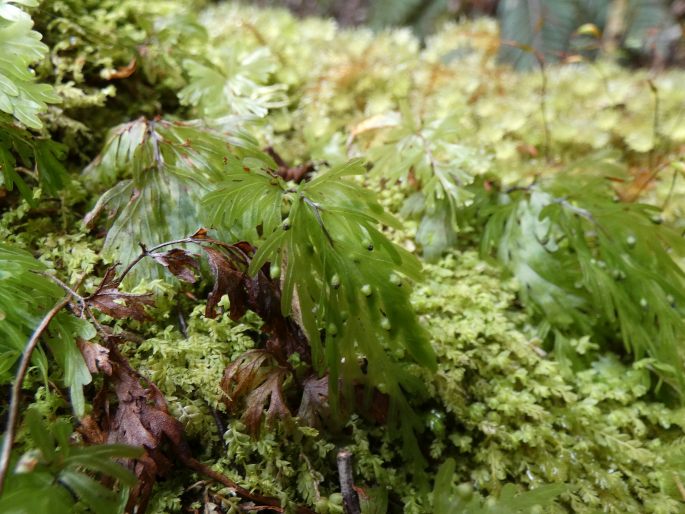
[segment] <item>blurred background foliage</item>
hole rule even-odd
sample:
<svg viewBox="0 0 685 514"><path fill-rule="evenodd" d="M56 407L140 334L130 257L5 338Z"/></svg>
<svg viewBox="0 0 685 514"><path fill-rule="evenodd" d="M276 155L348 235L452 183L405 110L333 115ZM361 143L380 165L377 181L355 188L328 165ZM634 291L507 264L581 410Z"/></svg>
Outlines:
<svg viewBox="0 0 685 514"><path fill-rule="evenodd" d="M410 27L421 38L431 34L445 21L484 16L496 16L499 22L502 40L499 59L520 69L528 69L540 62L557 62L581 58L593 58L601 54L610 55L629 65L651 67L660 69L670 65L685 65L685 45L683 39L683 24L685 20L685 0L375 0L259 0L250 3L265 6L288 8L299 16L332 16L343 26L368 25L375 29L403 26Z"/></svg>

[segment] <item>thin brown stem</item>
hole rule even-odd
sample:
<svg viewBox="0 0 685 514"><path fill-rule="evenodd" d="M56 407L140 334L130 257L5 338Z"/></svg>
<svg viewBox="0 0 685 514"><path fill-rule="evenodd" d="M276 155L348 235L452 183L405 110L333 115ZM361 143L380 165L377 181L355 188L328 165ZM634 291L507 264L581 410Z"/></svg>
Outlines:
<svg viewBox="0 0 685 514"><path fill-rule="evenodd" d="M165 242L157 245L149 249L147 248L141 243L140 244L142 250L140 254L132 261L129 264L119 276L116 281L120 285L125 277L132 269L136 265L143 259L159 249L176 244L193 243L199 243L191 237L187 237L181 239Z"/></svg>
<svg viewBox="0 0 685 514"><path fill-rule="evenodd" d="M38 344L41 337L53 319L70 301L71 293L60 300L45 316L32 335L25 348L17 371L15 380L12 386L9 408L9 412L2 449L0 456L0 495L2 493L9 465L10 457L14 439L19 412L20 397L22 385L30 364L32 354Z"/></svg>

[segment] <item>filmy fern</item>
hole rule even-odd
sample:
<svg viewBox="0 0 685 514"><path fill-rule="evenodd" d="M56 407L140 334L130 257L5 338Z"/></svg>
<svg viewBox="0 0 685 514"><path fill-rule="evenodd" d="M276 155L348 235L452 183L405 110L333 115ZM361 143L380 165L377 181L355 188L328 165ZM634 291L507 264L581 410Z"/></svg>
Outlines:
<svg viewBox="0 0 685 514"><path fill-rule="evenodd" d="M31 202L33 196L27 182L19 175L18 166L31 170L35 166L41 185L48 194L55 194L65 179L64 170L59 161L64 150L63 146L44 138L38 138L25 128L40 130L43 126L38 114L46 111L49 103L58 103L60 99L49 84L36 83L31 65L43 59L49 48L40 41L41 35L32 29L33 23L29 15L15 4L34 8L39 3L33 0L1 0L0 5L0 112L0 173L1 184L11 191L16 185L23 197Z"/></svg>
<svg viewBox="0 0 685 514"><path fill-rule="evenodd" d="M467 186L473 182L474 176L486 169L487 160L474 149L458 143L461 127L461 117L457 115L442 117L426 121L418 120L405 102L400 115L387 118L383 125L391 127L384 136L383 143L369 149L369 157L374 164L372 172L379 177L408 184L418 191L406 201L402 214L421 218L416 237L417 242L421 245L424 257L432 261L441 256L446 249L454 245L459 227L459 214L472 195Z"/></svg>
<svg viewBox="0 0 685 514"><path fill-rule="evenodd" d="M9 475L5 493L0 498L0 512L32 512L75 512L87 507L89 511L104 514L114 514L121 512L128 495L128 488L136 483L135 476L120 464L111 460L117 458L134 458L142 456L142 449L121 445L102 445L87 447L78 447L69 442L73 427L63 420L48 426L36 409L32 408L26 412L26 421L35 449L28 452L15 462L14 472ZM119 481L119 490L104 486L92 477L97 474Z"/></svg>
<svg viewBox="0 0 685 514"><path fill-rule="evenodd" d="M414 361L432 369L435 365L435 356L411 309L408 298L410 281L420 277L420 264L412 255L388 241L378 228L378 223L397 227L397 222L384 212L371 193L346 180L346 176L363 174L366 170L360 161L352 161L319 174L313 180L296 185L288 184L265 168L263 161L241 162L233 158L223 182L202 201L209 209L209 222L218 227L243 226L242 236L259 248L248 270L253 274L269 261L274 275L282 274L282 313L299 317L311 344L313 365L320 374L328 370L332 404L336 402L339 377L343 377L344 392L349 397L352 385L356 382L376 387L396 400L395 408L406 418L410 413L400 387L417 388L415 384L385 351L390 350L397 356L407 354ZM364 375L359 359L366 357L368 367ZM407 422L407 436L413 425Z"/></svg>
<svg viewBox="0 0 685 514"><path fill-rule="evenodd" d="M31 334L45 313L64 296L63 290L48 278L40 273L46 273L46 268L26 252L7 244L0 243L0 337L0 383L10 383L14 378L13 369ZM84 342L95 337L95 330L90 323L65 312L61 312L51 321L45 340L62 372L62 382L69 388L74 412L81 417L85 411L83 387L91 382L92 378L77 344L77 337ZM45 354L40 348L33 355L33 362L41 372L43 380L48 380L48 366Z"/></svg>
<svg viewBox="0 0 685 514"><path fill-rule="evenodd" d="M40 42L41 34L32 30L33 23L29 14L14 4L30 7L38 6L38 2L34 0L1 0L0 5L0 17L2 21L0 28L0 110L9 114L28 127L38 129L42 128L42 123L37 114L46 111L48 103L57 103L60 99L49 85L36 83L30 66L44 57L48 50L47 46Z"/></svg>
<svg viewBox="0 0 685 514"><path fill-rule="evenodd" d="M570 327L580 333L594 333L610 342L620 336L626 349L636 359L653 358L650 368L682 395L685 391L681 370L685 359L679 341L685 327L683 320L685 273L673 259L685 251L685 241L677 231L662 224L658 209L644 204L617 202L605 179L588 177L578 173L568 172L525 188L515 188L500 195L499 206L490 209L482 243L485 252L495 251L499 259L520 281L522 298L530 301L543 316L547 327L558 335ZM562 344L565 338L557 336L557 343ZM558 348L563 361L564 349Z"/></svg>
<svg viewBox="0 0 685 514"><path fill-rule="evenodd" d="M198 59L186 59L183 65L190 78L190 83L178 93L182 103L196 106L201 117L212 120L216 124L223 126L237 116L244 118L260 118L265 116L271 108L282 107L289 101L284 93L284 86L279 84L269 84L271 76L277 68L275 60L267 48L263 47L251 52L238 52L232 48L221 47L215 62L202 62Z"/></svg>
<svg viewBox="0 0 685 514"><path fill-rule="evenodd" d="M131 261L139 251L139 244L153 245L165 241L182 238L196 231L201 225L198 208L200 198L209 190L211 183L219 178L218 172L224 165L223 161L230 150L250 154L255 145L248 136L237 133L231 136L208 130L196 122L174 122L141 118L113 129L102 152L85 172L88 179L102 183L111 183L122 176L126 177L104 193L86 219L88 225L106 208L110 213L111 224L105 242L103 251L106 258L123 263ZM158 273L157 269L146 262L132 273Z"/></svg>

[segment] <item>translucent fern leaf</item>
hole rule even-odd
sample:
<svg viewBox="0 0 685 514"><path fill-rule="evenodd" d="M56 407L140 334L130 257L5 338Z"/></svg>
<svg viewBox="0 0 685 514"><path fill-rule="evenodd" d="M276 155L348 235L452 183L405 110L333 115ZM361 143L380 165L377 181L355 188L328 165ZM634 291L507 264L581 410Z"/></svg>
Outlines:
<svg viewBox="0 0 685 514"><path fill-rule="evenodd" d="M685 303L685 273L674 260L674 256L685 254L685 240L673 229L660 223L657 209L646 205L615 202L610 188L600 179L590 179L573 174L563 174L528 188L513 190L501 197L501 205L489 213L483 243L486 252L494 248L499 258L519 280L523 299L532 304L554 330L573 330L578 334L594 333L607 344L620 339L628 352L637 360L649 355L659 363L652 370L681 394L685 392L681 370L685 359L678 337L684 331L683 310Z"/></svg>
<svg viewBox="0 0 685 514"><path fill-rule="evenodd" d="M286 105L288 101L282 85L269 83L270 77L276 69L276 63L266 47L247 53L242 53L231 47L225 50L212 62L201 62L191 59L184 60L184 68L189 76L189 84L178 93L182 104L197 106L198 113L202 118L213 120L220 125L233 116L252 118L263 118L270 109Z"/></svg>
<svg viewBox="0 0 685 514"><path fill-rule="evenodd" d="M405 104L399 125L389 130L385 136L382 144L371 148L368 154L374 164L372 172L380 177L408 184L418 190L417 194L406 203L402 214L422 218L416 237L426 259L433 260L441 256L445 250L454 244L459 227L457 215L470 200L471 193L468 187L477 175L486 169L487 160L473 149L457 143L460 131L458 116L440 118L421 124Z"/></svg>
<svg viewBox="0 0 685 514"><path fill-rule="evenodd" d="M408 442L418 425L403 395L402 388L414 389L418 388L396 362L395 356L407 355L414 361L431 369L435 367L434 353L409 304L410 284L421 276L421 265L415 257L389 241L379 230L379 222L395 224L368 193L346 180L345 176L365 173L365 168L360 161L354 161L320 174L310 182L291 187L266 172L258 175L238 167L204 201L210 212L231 214L215 216L214 222L227 223L250 221L263 229L251 242L258 247L249 271L255 274L265 262L282 264L282 312L299 317L310 342L314 368L321 373L329 372L332 403L336 403L339 378L343 378L343 392L349 395L355 381L377 388L394 398L395 415L408 421L403 425ZM367 358L367 374L361 372L359 357ZM239 210L230 205L231 201L239 202ZM249 199L241 201L240 196L249 194ZM240 209L249 209L254 213L243 213Z"/></svg>
<svg viewBox="0 0 685 514"><path fill-rule="evenodd" d="M63 290L46 277L39 273L46 271L45 267L26 252L4 243L0 243L0 383L10 383L13 379L13 368L24 349L32 333L43 317L64 295ZM70 388L72 404L77 415L83 415L85 406L82 386L91 382L91 376L76 343L76 336L86 340L95 336L94 328L87 322L64 312L55 317L48 326L49 336L46 338L57 361L63 372L63 383ZM33 356L33 363L43 372L43 378L47 379L47 360L43 351L39 349Z"/></svg>
<svg viewBox="0 0 685 514"><path fill-rule="evenodd" d="M109 228L103 250L105 257L113 261L127 263L139 253L139 244L152 245L190 235L200 228L199 200L221 176L222 168L229 163L230 152L248 156L256 151L256 145L250 138L241 134L227 135L202 128L200 124L141 119L122 125L113 130L101 154L85 171L88 180L107 184L123 176L129 178L113 186L100 200L86 218L86 223L90 225L105 208L110 212ZM145 263L133 273L163 273L151 264Z"/></svg>
<svg viewBox="0 0 685 514"><path fill-rule="evenodd" d="M30 6L36 6L37 2L2 0L0 4L0 57L0 110L9 114L28 127L38 129L43 128L38 114L46 110L49 103L56 103L61 101L50 85L35 83L34 74L30 66L43 58L49 49L40 41L41 35L32 29L33 23L29 15L15 4Z"/></svg>

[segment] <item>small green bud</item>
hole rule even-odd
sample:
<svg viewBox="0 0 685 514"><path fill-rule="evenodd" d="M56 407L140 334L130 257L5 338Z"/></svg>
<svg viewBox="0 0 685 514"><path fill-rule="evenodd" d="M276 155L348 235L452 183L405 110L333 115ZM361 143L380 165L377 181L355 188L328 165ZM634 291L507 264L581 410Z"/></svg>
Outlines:
<svg viewBox="0 0 685 514"><path fill-rule="evenodd" d="M530 510L530 514L543 514L543 509L541 505L536 505L533 505Z"/></svg>
<svg viewBox="0 0 685 514"><path fill-rule="evenodd" d="M380 324L383 329L388 331L391 329L391 325L390 321L386 318L384 317L381 321L381 323Z"/></svg>
<svg viewBox="0 0 685 514"><path fill-rule="evenodd" d="M640 302L640 305L643 310L647 310L648 306L648 303L646 299L645 298L641 298L639 304Z"/></svg>
<svg viewBox="0 0 685 514"><path fill-rule="evenodd" d="M661 224L663 223L663 219L661 215L657 214L656 214L651 217L651 221L655 224Z"/></svg>
<svg viewBox="0 0 685 514"><path fill-rule="evenodd" d="M402 282L400 276L394 273L391 273L389 279L392 285L401 286Z"/></svg>
<svg viewBox="0 0 685 514"><path fill-rule="evenodd" d="M338 330L336 325L332 323L329 323L327 327L327 332L330 336L334 337L338 334Z"/></svg>
<svg viewBox="0 0 685 514"><path fill-rule="evenodd" d="M286 231L290 229L291 227L290 223L289 218L287 218L282 222L281 227L282 229Z"/></svg>
<svg viewBox="0 0 685 514"><path fill-rule="evenodd" d="M281 274L281 268L279 264L274 262L273 261L270 265L270 269L269 270L271 279L276 280L280 278Z"/></svg>
<svg viewBox="0 0 685 514"><path fill-rule="evenodd" d="M636 244L637 240L636 240L635 236L631 235L626 238L626 243L629 247L630 248L634 248Z"/></svg>
<svg viewBox="0 0 685 514"><path fill-rule="evenodd" d="M340 286L340 278L338 274L334 274L331 279L330 282L331 287L335 288L333 289L338 289Z"/></svg>
<svg viewBox="0 0 685 514"><path fill-rule="evenodd" d="M332 493L328 498L330 503L334 505L338 505L339 506L343 504L343 499L342 494L338 493Z"/></svg>
<svg viewBox="0 0 685 514"><path fill-rule="evenodd" d="M368 297L372 295L372 291L373 293L371 286L368 284L364 284L361 288L361 293Z"/></svg>

